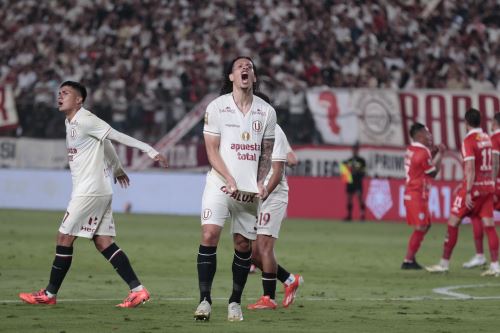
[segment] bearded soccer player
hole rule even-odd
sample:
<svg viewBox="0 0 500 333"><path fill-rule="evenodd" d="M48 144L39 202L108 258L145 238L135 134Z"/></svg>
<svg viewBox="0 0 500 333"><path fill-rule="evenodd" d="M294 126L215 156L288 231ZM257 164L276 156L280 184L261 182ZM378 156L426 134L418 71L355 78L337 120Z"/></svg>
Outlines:
<svg viewBox="0 0 500 333"><path fill-rule="evenodd" d="M411 144L407 149L405 158L406 186L404 196L404 203L406 210L407 222L414 230L409 240L406 255L402 264L401 268L406 270L423 268L416 261L415 256L418 251L423 240L431 225L430 215L428 205L429 198L430 180L438 174L442 158L442 154L445 148L444 145L438 145L437 152L433 158L430 149L432 146L432 136L427 127L420 123L414 123L410 129Z"/></svg>
<svg viewBox="0 0 500 333"><path fill-rule="evenodd" d="M246 283L251 263L251 241L256 239L255 226L259 201L266 198L268 194L264 182L271 167L271 157L274 143L276 120L276 114L272 106L253 94L257 89L257 77L254 63L249 57L236 57L226 69L221 95L208 105L205 116L204 135L206 149L211 168L207 175L206 184L202 200L201 226L202 230L197 262L200 297L200 302L194 314L195 320L209 320L211 313L211 288L216 270L216 252L222 229L227 218L231 218L231 231L233 235L234 255L232 265L232 292L229 298L228 311L228 321L242 321L241 296Z"/></svg>
<svg viewBox="0 0 500 333"><path fill-rule="evenodd" d="M459 224L465 216L477 216L482 219L484 230L488 238L491 261L489 269L480 275L485 276L500 276L500 268L498 262L498 237L493 220L494 200L494 186L492 161L494 157L492 144L489 136L480 128L481 120L480 111L470 108L465 115L467 134L462 144L462 154L464 166L464 178L461 188L458 192L452 204L451 213L448 223L448 229L444 244L443 256L438 264L426 268L429 272L438 273L448 272L451 255L457 241Z"/></svg>
<svg viewBox="0 0 500 333"><path fill-rule="evenodd" d="M109 178L112 173L115 182L124 188L129 187L129 178L123 169L110 140L140 149L150 157L166 167L167 163L166 159L150 146L113 129L105 122L83 107L87 95L86 88L78 82L68 81L61 84L58 94L59 111L66 115L66 142L73 187L71 199L59 229L55 257L52 265L49 282L46 288L34 293L20 293L19 296L24 302L32 304L56 304L56 295L71 265L73 252L73 243L79 237L92 239L96 248L109 261L120 276L127 284L130 290L128 297L116 306L127 308L135 307L149 300L150 296L137 277L126 254L114 241L116 234L111 207L112 197L112 189Z"/></svg>
<svg viewBox="0 0 500 333"><path fill-rule="evenodd" d="M492 149L493 167L493 178L495 182L494 210L500 210L500 179L498 178L500 146L500 113L495 113L491 128L492 133L490 137L491 139L493 150ZM470 218L473 229L474 242L476 251L476 254L467 262L463 264L463 268L471 268L484 266L486 263L486 259L483 250L483 244L484 232L482 222L479 217L474 216Z"/></svg>

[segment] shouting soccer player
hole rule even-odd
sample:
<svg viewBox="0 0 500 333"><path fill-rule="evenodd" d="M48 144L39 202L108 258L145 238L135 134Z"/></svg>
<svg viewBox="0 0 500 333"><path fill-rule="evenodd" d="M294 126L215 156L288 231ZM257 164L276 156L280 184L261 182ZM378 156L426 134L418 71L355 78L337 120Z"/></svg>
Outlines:
<svg viewBox="0 0 500 333"><path fill-rule="evenodd" d="M461 188L458 192L452 204L451 215L448 222L448 229L444 244L443 256L438 264L425 268L430 272L442 273L449 271L449 261L458 237L458 227L464 216L478 217L482 219L485 232L488 238L491 261L489 269L481 275L486 276L500 276L500 268L498 262L498 237L493 220L494 192L494 186L492 160L494 156L490 137L480 129L481 117L479 110L470 108L465 115L467 134L462 144L462 154L464 166L464 178Z"/></svg>
<svg viewBox="0 0 500 333"><path fill-rule="evenodd" d="M231 217L231 231L233 235L234 253L232 268L233 278L232 293L229 299L228 321L240 321L244 319L241 309L241 296L246 283L251 263L251 241L256 239L255 226L259 201L268 196L264 182L271 167L271 158L275 135L276 117L275 109L253 93L257 90L257 77L253 61L247 57L236 57L226 69L221 95L208 105L205 116L204 137L208 158L212 168L208 173L202 201L202 210L201 215L202 233L197 262L200 296L200 302L194 314L195 320L209 320L211 312L211 288L216 270L216 252L222 229L227 218Z"/></svg>
<svg viewBox="0 0 500 333"><path fill-rule="evenodd" d="M112 191L108 173L112 173L115 181L125 188L129 186L129 178L123 169L110 140L140 149L150 157L166 167L168 161L150 146L113 129L105 122L83 107L87 95L86 88L81 84L70 80L61 84L58 95L59 111L66 115L66 141L73 188L70 202L59 229L55 257L52 265L49 282L46 288L34 293L20 293L19 296L24 302L32 304L56 304L56 295L71 265L73 252L73 244L77 237L92 239L97 249L108 260L130 289L129 295L118 307L135 307L149 300L150 296L137 277L125 253L114 241L116 234L111 207Z"/></svg>
<svg viewBox="0 0 500 333"><path fill-rule="evenodd" d="M418 251L423 240L431 225L431 222L428 204L429 199L430 179L435 177L439 171L442 158L442 154L445 148L442 144L437 147L437 152L433 158L430 149L432 146L432 137L427 127L420 123L414 123L410 129L411 144L407 149L405 158L406 186L404 196L404 203L406 210L407 223L412 226L414 230L409 240L406 255L401 267L406 270L413 269L423 269L416 261L415 256Z"/></svg>

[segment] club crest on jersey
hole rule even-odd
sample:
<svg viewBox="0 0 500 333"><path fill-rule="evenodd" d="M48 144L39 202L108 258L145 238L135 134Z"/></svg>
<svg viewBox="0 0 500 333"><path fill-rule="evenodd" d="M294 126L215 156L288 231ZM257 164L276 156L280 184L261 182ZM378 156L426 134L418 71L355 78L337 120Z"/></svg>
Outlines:
<svg viewBox="0 0 500 333"><path fill-rule="evenodd" d="M262 130L263 126L261 121L257 120L252 123L252 128L254 132L260 133Z"/></svg>
<svg viewBox="0 0 500 333"><path fill-rule="evenodd" d="M73 139L75 139L77 135L77 132L75 127L71 127L70 132L70 137Z"/></svg>
<svg viewBox="0 0 500 333"><path fill-rule="evenodd" d="M250 133L246 131L244 131L241 135L242 140L246 141L250 140Z"/></svg>
<svg viewBox="0 0 500 333"><path fill-rule="evenodd" d="M206 208L207 209L204 209L202 216L203 220L205 220L209 219L212 215L212 213L210 209Z"/></svg>

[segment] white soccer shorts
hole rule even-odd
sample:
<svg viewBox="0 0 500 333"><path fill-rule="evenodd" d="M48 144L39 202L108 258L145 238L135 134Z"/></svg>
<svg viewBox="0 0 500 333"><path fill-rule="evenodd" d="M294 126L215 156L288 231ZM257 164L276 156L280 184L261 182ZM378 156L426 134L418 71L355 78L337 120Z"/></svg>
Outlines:
<svg viewBox="0 0 500 333"><path fill-rule="evenodd" d="M272 197L272 194L263 202L259 211L257 222L257 235L267 235L277 239L279 235L281 224L286 215L288 203L282 200L278 200Z"/></svg>
<svg viewBox="0 0 500 333"><path fill-rule="evenodd" d="M231 216L231 233L234 234L238 233L250 240L256 240L256 223L258 207L260 200L255 193L237 192L232 194L226 193L224 184L218 184L208 177L202 199L201 224L214 224L223 227L227 218Z"/></svg>
<svg viewBox="0 0 500 333"><path fill-rule="evenodd" d="M92 239L96 235L110 236L115 237L116 233L111 207L112 195L106 196L91 196L73 197L70 201L66 213L58 231L64 234Z"/></svg>

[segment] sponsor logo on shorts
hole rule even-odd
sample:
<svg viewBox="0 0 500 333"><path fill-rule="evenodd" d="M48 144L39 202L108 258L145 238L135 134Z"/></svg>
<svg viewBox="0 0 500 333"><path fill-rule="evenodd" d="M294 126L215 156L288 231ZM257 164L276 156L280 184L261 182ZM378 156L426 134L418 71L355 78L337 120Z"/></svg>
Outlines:
<svg viewBox="0 0 500 333"><path fill-rule="evenodd" d="M256 196L256 194L252 194L248 193L245 194L238 191L236 191L232 193L229 192L226 186L222 186L220 189L222 192L228 195L233 199L239 202L246 203L252 203L256 202L254 200Z"/></svg>
<svg viewBox="0 0 500 333"><path fill-rule="evenodd" d="M208 220L212 215L212 213L210 209L206 208L207 209L204 209L202 216L203 220Z"/></svg>

